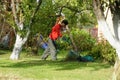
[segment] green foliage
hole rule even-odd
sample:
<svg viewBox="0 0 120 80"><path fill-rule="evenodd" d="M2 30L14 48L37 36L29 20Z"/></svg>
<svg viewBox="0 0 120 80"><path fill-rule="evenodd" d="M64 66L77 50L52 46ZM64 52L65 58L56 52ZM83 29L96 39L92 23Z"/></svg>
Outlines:
<svg viewBox="0 0 120 80"><path fill-rule="evenodd" d="M77 29L72 29L71 33L72 33L74 41L79 51L84 51L91 50L96 41L95 40L95 39L91 37L91 36L86 30L82 29L83 30Z"/></svg>
<svg viewBox="0 0 120 80"><path fill-rule="evenodd" d="M96 22L97 24L97 21L94 14L93 15L93 11L88 11L84 12L80 14L80 18L78 19L80 22L80 26L93 26Z"/></svg>
<svg viewBox="0 0 120 80"><path fill-rule="evenodd" d="M24 23L25 27L27 27L28 27L31 17L36 7L37 3L35 0L34 1L30 0L23 0L20 5L19 10L21 11L22 9L22 14L20 16L23 20L24 18ZM26 26L26 25L27 25L27 26Z"/></svg>
<svg viewBox="0 0 120 80"><path fill-rule="evenodd" d="M96 59L100 59L104 61L106 61L112 64L114 64L115 63L116 53L115 49L107 42L105 43L101 43L97 44L94 46L93 47L89 54L91 55Z"/></svg>
<svg viewBox="0 0 120 80"><path fill-rule="evenodd" d="M63 50L61 49L66 50L67 50L72 48L70 38L66 35L64 35L63 38L61 38L61 39L56 41L58 49ZM64 38L68 39L66 41L64 40L63 39Z"/></svg>
<svg viewBox="0 0 120 80"><path fill-rule="evenodd" d="M36 14L34 19L33 22L34 23L31 28L30 31L31 29L31 34L34 35L35 35L35 34L40 32L43 36L48 36L49 32L51 31L51 27L55 24L56 18L56 13L59 13L62 6L67 6L63 8L62 13L66 15L65 16L69 21L70 24L69 24L71 27L76 26L78 22L81 22L81 24L85 25L85 22L89 23L89 20L92 22L91 20L94 20L93 17L89 19L88 19L89 16L88 16L84 18L78 19L81 15L82 14L78 15L75 14L80 13L81 13L81 10L85 10L91 6L88 4L92 2L90 1L91 2L84 0L86 1L82 0L65 0L67 1L61 0L43 0L42 5L41 3L40 9L37 14ZM20 20L21 18L24 22L24 28L25 30L21 31L18 32L21 33L21 35L24 35L26 32L26 28L29 26L29 23L32 15L34 11L37 4L36 0L23 0L20 4L18 8L17 15L18 13L19 17ZM16 26L13 22L12 18L9 19L10 24L13 24L10 26L13 26L15 30L18 30ZM86 12L87 11L83 12L86 13ZM86 14L89 15L89 14L90 13ZM20 13L22 15L19 15ZM85 16L84 14L83 17Z"/></svg>
<svg viewBox="0 0 120 80"><path fill-rule="evenodd" d="M64 13L66 18L69 20L69 25L72 27L77 26L78 23L80 23L80 26L78 27L83 26L90 26L96 23L97 22L95 16L93 16L92 6L91 3L92 5L92 0L87 1L89 0L67 0L66 2L63 0L55 0L55 6L58 7L60 7L55 9L57 9L58 12L59 10L59 8L62 7L63 7L63 8L62 13ZM64 7L62 6L66 6Z"/></svg>
<svg viewBox="0 0 120 80"><path fill-rule="evenodd" d="M34 36L36 33L41 33L42 35L47 37L49 34L53 25L55 24L56 20L55 14L56 16L55 11L57 10L54 10L54 7L52 3L52 0L44 0L41 5L40 8L40 9L36 15L36 16L33 22L34 22L34 26L33 24L31 30L33 31L31 31Z"/></svg>

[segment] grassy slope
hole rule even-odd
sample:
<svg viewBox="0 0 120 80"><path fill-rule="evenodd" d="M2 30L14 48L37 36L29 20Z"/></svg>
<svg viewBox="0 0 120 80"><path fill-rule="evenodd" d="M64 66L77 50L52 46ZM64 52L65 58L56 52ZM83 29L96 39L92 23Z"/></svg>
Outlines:
<svg viewBox="0 0 120 80"><path fill-rule="evenodd" d="M16 61L13 61L9 60L10 51L4 51L0 50L0 80L111 80L112 70L113 67L106 63L96 62L87 62L89 63L81 62L68 62L60 61L61 58L63 58L63 54L67 52L62 52L59 54L58 55L59 58L58 61L50 61L49 59L46 61L42 61L40 60L40 56L31 56L29 57L25 55L22 55L20 60ZM24 53L23 53L21 54L26 54Z"/></svg>

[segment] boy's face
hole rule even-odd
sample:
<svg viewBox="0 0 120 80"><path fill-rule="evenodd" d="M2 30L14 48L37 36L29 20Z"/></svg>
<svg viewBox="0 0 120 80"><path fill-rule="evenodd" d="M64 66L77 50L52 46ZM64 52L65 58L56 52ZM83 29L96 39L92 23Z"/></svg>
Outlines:
<svg viewBox="0 0 120 80"><path fill-rule="evenodd" d="M61 23L62 28L66 28L66 25L63 23Z"/></svg>
<svg viewBox="0 0 120 80"><path fill-rule="evenodd" d="M66 30L66 25L63 23L61 23L61 31L62 31Z"/></svg>

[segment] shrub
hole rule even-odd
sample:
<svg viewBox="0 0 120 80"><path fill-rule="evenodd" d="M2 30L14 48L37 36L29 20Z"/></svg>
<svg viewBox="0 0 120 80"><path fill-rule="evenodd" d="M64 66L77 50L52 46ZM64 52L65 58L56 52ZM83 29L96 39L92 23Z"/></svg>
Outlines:
<svg viewBox="0 0 120 80"><path fill-rule="evenodd" d="M73 37L73 39L76 45L78 50L81 51L86 51L91 50L96 41L95 40L95 39L91 37L91 36L87 31L82 29L83 30L81 30L77 28L73 28L71 31L71 33ZM62 39L59 40L61 41L57 41L57 42L59 49L71 49L72 47L72 45L70 44L72 44L70 39L69 34L65 34Z"/></svg>
<svg viewBox="0 0 120 80"><path fill-rule="evenodd" d="M85 30L81 30L77 28L73 28L71 31L71 33L73 37L73 39L76 45L78 50L81 51L91 50L92 47L95 43L96 42L94 38L92 38L90 34ZM61 38L59 42L58 40L57 42L59 49L71 49L72 47L71 43L72 45L69 34L65 34L62 39Z"/></svg>
<svg viewBox="0 0 120 80"><path fill-rule="evenodd" d="M86 51L91 50L96 41L95 40L95 39L91 37L91 36L86 30L82 29L83 30L77 29L72 29L72 32L73 38L77 47L79 51Z"/></svg>
<svg viewBox="0 0 120 80"><path fill-rule="evenodd" d="M96 59L101 59L101 60L109 62L110 64L114 64L115 63L116 53L115 49L107 42L103 44L103 43L96 44L94 47L93 45L93 47L89 54L91 55Z"/></svg>
<svg viewBox="0 0 120 80"><path fill-rule="evenodd" d="M65 41L61 39L56 41L57 47L57 48L62 50L62 49L66 50L71 48L70 44L68 43L70 42ZM66 35L64 37L68 38L66 36ZM70 39L69 38L69 40L70 40Z"/></svg>

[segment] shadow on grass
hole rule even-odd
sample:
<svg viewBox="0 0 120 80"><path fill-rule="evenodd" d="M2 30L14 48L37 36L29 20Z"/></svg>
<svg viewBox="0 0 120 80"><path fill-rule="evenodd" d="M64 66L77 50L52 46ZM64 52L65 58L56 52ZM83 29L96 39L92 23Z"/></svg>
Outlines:
<svg viewBox="0 0 120 80"><path fill-rule="evenodd" d="M6 54L11 53L11 50L9 49L4 49L0 48L0 55L2 55Z"/></svg>
<svg viewBox="0 0 120 80"><path fill-rule="evenodd" d="M56 71L57 70L68 70L79 69L90 68L92 70L98 70L112 67L108 64L103 63L99 62L79 62L75 61L77 62L73 61L53 61L45 60L47 61L37 60L25 60L27 61L22 61L14 63L12 63L5 65L4 64L0 65L0 67L9 68L27 68L37 66L43 66L54 67Z"/></svg>

